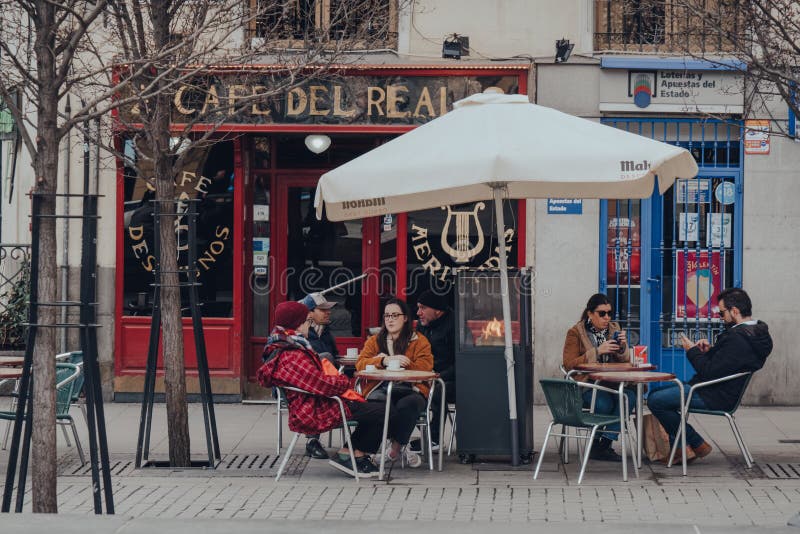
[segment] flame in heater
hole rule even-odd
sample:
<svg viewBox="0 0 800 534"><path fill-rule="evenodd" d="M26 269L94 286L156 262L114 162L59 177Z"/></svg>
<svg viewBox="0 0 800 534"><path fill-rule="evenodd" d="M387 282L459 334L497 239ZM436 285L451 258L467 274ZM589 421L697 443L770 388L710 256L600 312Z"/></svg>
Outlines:
<svg viewBox="0 0 800 534"><path fill-rule="evenodd" d="M498 321L495 317L490 321L488 321L482 332L481 338L485 340L492 338L500 338L504 337L504 325L502 321Z"/></svg>

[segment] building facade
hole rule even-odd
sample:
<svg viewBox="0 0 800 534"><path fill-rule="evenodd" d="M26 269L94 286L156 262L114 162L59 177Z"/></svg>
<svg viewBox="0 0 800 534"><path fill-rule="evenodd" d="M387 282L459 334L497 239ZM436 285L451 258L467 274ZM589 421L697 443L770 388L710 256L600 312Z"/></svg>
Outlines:
<svg viewBox="0 0 800 534"><path fill-rule="evenodd" d="M368 277L329 295L336 303L333 328L341 350L361 345L370 328L380 324L381 303L391 295L407 296L411 304L424 288L446 286L454 271L463 266L491 266L494 234L490 211L475 204L340 223L315 220L312 207L315 186L322 173L448 111L455 100L492 87L507 93L526 94L535 103L687 148L695 157L701 170L698 180L680 181L664 197L625 201L555 199L509 202L506 207L512 265L532 267L535 273L533 298L534 376L557 376L565 333L577 320L588 297L599 290L611 296L616 316L637 343L647 345L658 368L689 378L691 369L675 342L680 333L713 338L721 329L713 298L725 287L742 286L753 296L755 315L771 325L775 351L749 388L748 403L799 404L800 396L787 380L799 364L789 356L790 310L798 293L789 278L799 244L792 225L798 217L793 173L800 161L800 148L793 139L767 136L767 147L745 146L745 120L788 121L786 106L777 102L761 117L746 103L746 66L716 49L711 62L681 55L666 14L645 17L632 0L467 2L452 0L400 1L386 17L397 36L388 50L365 52L334 79L313 81L287 91L270 107L257 107L219 130L219 141L177 186L187 197L200 199L199 247L204 323L214 392L231 401L264 393L253 382L274 305L367 273ZM135 399L141 393L149 330L152 228L148 228L147 189L137 177L143 170L135 158L110 159L100 155L91 163L103 200L100 236L99 299L103 330L100 336L106 390L120 400ZM31 182L28 160L19 153L15 200L3 209L2 242L25 241L27 200L21 195ZM73 136L65 163L73 187L83 182L79 140ZM471 213L467 252L456 250L452 214ZM68 232L64 260L72 280L78 281L79 237ZM232 73L217 74L213 94L220 98L242 90ZM575 46L567 61L555 62L555 41L566 38ZM311 135L327 135L331 145L318 155L305 144ZM442 58L444 40L462 44L461 59ZM173 114L191 114L195 101L176 99ZM265 81L276 65L261 64ZM242 39L254 38L251 29L243 29ZM117 139L127 156L126 137ZM192 365L191 343L187 343L188 363Z"/></svg>

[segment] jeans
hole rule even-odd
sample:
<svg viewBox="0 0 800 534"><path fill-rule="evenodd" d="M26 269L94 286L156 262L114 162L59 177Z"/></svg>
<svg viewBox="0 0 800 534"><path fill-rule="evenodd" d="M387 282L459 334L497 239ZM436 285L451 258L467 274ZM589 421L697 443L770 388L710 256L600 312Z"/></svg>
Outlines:
<svg viewBox="0 0 800 534"><path fill-rule="evenodd" d="M619 398L618 394L613 394L603 391L596 391L595 408L594 413L600 415L615 415L619 414ZM603 432L599 435L611 440L617 440L620 427L619 422L606 426L606 429L614 432ZM592 395L595 390L587 387L583 393L584 408L590 407ZM628 404L631 409L635 408L636 397L635 392L625 388L624 393L628 400Z"/></svg>
<svg viewBox="0 0 800 534"><path fill-rule="evenodd" d="M673 443L680 426L680 392L678 384L672 384L649 393L647 403L650 410L659 421L669 435L670 444ZM698 447L704 443L704 439L695 431L691 425L686 424L686 436L687 444L693 448ZM699 395L693 394L690 404L690 408L705 409L706 405ZM684 384L684 395L688 395L690 385Z"/></svg>
<svg viewBox="0 0 800 534"><path fill-rule="evenodd" d="M409 441L411 435L415 427L420 414L426 409L427 403L427 399L417 392L412 390L403 390L399 389L393 389L391 399L392 405L390 414L389 429L389 436L402 445L406 445Z"/></svg>

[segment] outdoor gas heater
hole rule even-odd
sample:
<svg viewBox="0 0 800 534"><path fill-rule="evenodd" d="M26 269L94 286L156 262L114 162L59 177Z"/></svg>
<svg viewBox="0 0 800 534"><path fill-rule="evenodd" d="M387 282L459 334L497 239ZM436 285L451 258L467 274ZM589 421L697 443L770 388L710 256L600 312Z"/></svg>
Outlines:
<svg viewBox="0 0 800 534"><path fill-rule="evenodd" d="M507 375L504 353L504 327L502 306L500 272L485 270L466 270L458 273L456 283L455 309L456 329L456 385L457 450L462 463L471 462L478 456L511 456L511 427L509 417ZM520 459L524 462L529 460L533 451L533 365L531 321L531 276L528 270L509 270L509 284L519 440Z"/></svg>

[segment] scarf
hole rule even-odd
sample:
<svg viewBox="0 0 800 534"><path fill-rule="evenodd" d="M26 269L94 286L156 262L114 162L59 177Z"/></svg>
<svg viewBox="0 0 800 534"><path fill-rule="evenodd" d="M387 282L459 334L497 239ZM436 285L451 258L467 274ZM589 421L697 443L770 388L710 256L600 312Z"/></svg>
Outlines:
<svg viewBox="0 0 800 534"><path fill-rule="evenodd" d="M262 359L265 363L273 358L283 350L297 349L314 355L314 351L309 342L303 335L294 330L284 328L280 326L276 326L270 334L266 342L265 348L262 355ZM315 361L319 358L311 358Z"/></svg>
<svg viewBox="0 0 800 534"><path fill-rule="evenodd" d="M586 318L585 327L590 340L596 348L606 341L609 332L608 328L601 330L595 328L590 318Z"/></svg>

